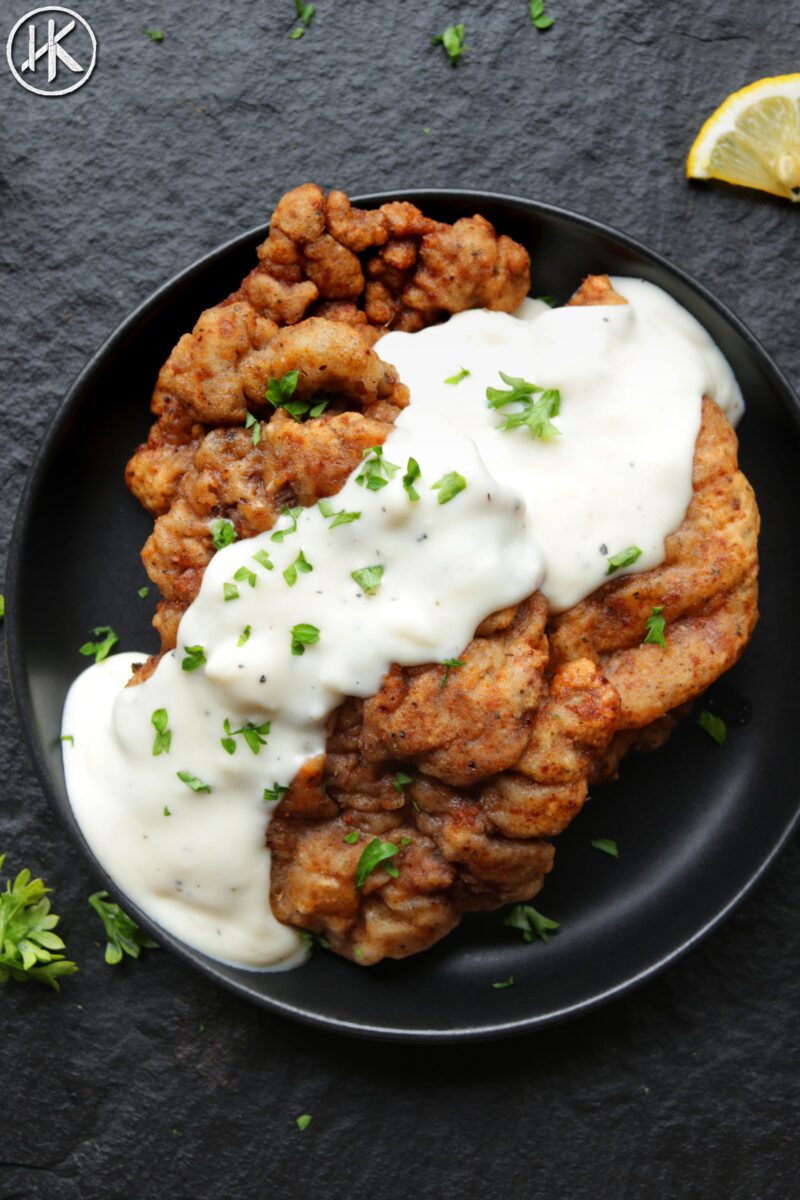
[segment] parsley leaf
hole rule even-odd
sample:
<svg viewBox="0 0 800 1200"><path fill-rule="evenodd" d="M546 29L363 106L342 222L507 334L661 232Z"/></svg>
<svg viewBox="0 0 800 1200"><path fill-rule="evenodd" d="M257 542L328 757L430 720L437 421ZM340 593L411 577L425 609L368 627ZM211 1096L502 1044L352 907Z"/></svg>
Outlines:
<svg viewBox="0 0 800 1200"><path fill-rule="evenodd" d="M506 989L514 986L514 981L513 976L509 976L504 980L491 983L493 988L499 990Z"/></svg>
<svg viewBox="0 0 800 1200"><path fill-rule="evenodd" d="M311 1123L313 1117L309 1114L302 1114L296 1118L296 1126L301 1131L305 1131ZM310 6L313 10L313 6Z"/></svg>
<svg viewBox="0 0 800 1200"><path fill-rule="evenodd" d="M164 817L169 817L172 815L171 811L167 805L164 805L162 812Z"/></svg>
<svg viewBox="0 0 800 1200"><path fill-rule="evenodd" d="M234 583L226 582L223 586L223 594L225 603L239 598L239 589Z"/></svg>
<svg viewBox="0 0 800 1200"><path fill-rule="evenodd" d="M250 625L246 625L236 643L237 647L241 647L246 644L250 637L252 632L252 629Z"/></svg>
<svg viewBox="0 0 800 1200"><path fill-rule="evenodd" d="M216 518L210 522L209 527L215 549L220 550L234 542L237 538L237 534L234 526L232 522L225 518Z"/></svg>
<svg viewBox="0 0 800 1200"><path fill-rule="evenodd" d="M293 587L297 581L298 573L309 573L313 571L313 566L306 559L301 548L295 561L284 569L283 576L289 587Z"/></svg>
<svg viewBox="0 0 800 1200"><path fill-rule="evenodd" d="M331 529L351 523L360 518L362 512L347 512L343 510L335 512L333 505L330 500L325 499L318 501L318 509L325 518L333 518L329 527Z"/></svg>
<svg viewBox="0 0 800 1200"><path fill-rule="evenodd" d="M550 28L554 24L554 19L544 13L544 0L530 0L530 18L533 25L540 31L544 31Z"/></svg>
<svg viewBox="0 0 800 1200"><path fill-rule="evenodd" d="M285 527L272 532L270 540L278 543L283 542L286 536L289 536L297 531L297 519L303 510L302 506L298 506L291 508L285 505L281 509L281 514L288 517L291 523L289 527Z"/></svg>
<svg viewBox="0 0 800 1200"><path fill-rule="evenodd" d="M444 688L447 682L451 669L458 668L465 666L465 661L455 658L447 658L442 661L442 665L446 667L440 683L440 691Z"/></svg>
<svg viewBox="0 0 800 1200"><path fill-rule="evenodd" d="M271 803L277 803L288 793L289 788L274 782L272 788L265 788L263 794L263 801Z"/></svg>
<svg viewBox="0 0 800 1200"><path fill-rule="evenodd" d="M372 596L376 594L380 586L384 572L384 566L380 565L376 565L355 570L351 572L351 577L362 590L366 596Z"/></svg>
<svg viewBox="0 0 800 1200"><path fill-rule="evenodd" d="M108 891L100 891L90 896L88 902L101 919L108 940L105 950L105 961L112 966L119 963L125 954L138 959L141 948L158 948L157 944L141 931L137 923L131 918L114 902L109 899Z"/></svg>
<svg viewBox="0 0 800 1200"><path fill-rule="evenodd" d="M510 912L503 920L502 924L520 930L523 934L524 940L529 943L538 938L545 942L549 941L549 933L557 931L560 927L559 923L551 920L539 912L530 905L522 904L515 904Z"/></svg>
<svg viewBox="0 0 800 1200"><path fill-rule="evenodd" d="M298 26L289 33L288 37L292 40L296 40L303 37L306 29L302 26Z"/></svg>
<svg viewBox="0 0 800 1200"><path fill-rule="evenodd" d="M178 779L185 783L191 790L197 793L209 793L213 790L210 785L202 781L196 776L186 771L178 771L177 774Z"/></svg>
<svg viewBox="0 0 800 1200"><path fill-rule="evenodd" d="M414 782L413 777L412 777L402 772L397 772L394 777L392 784L393 788L400 794L403 790L403 789Z"/></svg>
<svg viewBox="0 0 800 1200"><path fill-rule="evenodd" d="M314 15L316 6L312 3L304 3L304 0L295 0L295 6L297 14L305 27L309 26Z"/></svg>
<svg viewBox="0 0 800 1200"><path fill-rule="evenodd" d="M330 950L330 942L322 935L309 930L299 929L295 929L295 931L308 950L311 951L317 948L325 950Z"/></svg>
<svg viewBox="0 0 800 1200"><path fill-rule="evenodd" d="M74 746L74 739L73 735L60 735L59 740L66 743L67 741L70 745Z"/></svg>
<svg viewBox="0 0 800 1200"><path fill-rule="evenodd" d="M421 474L421 470L418 463L413 457L409 457L406 472L402 479L402 484L411 502L419 501L420 497L413 485L416 480L420 478Z"/></svg>
<svg viewBox="0 0 800 1200"><path fill-rule="evenodd" d="M508 375L500 371L501 378L508 385L508 389L486 388L486 397L490 408L498 410L510 404L520 405L517 411L503 415L503 421L497 428L505 432L525 426L534 438L547 440L559 435L560 431L552 422L550 418L558 415L560 411L560 392L555 389L545 389L521 378Z"/></svg>
<svg viewBox="0 0 800 1200"><path fill-rule="evenodd" d="M697 722L700 727L720 746L725 744L727 733L727 727L724 720L707 709L703 709L699 714Z"/></svg>
<svg viewBox="0 0 800 1200"><path fill-rule="evenodd" d="M274 565L271 560L267 551L262 549L252 555L253 560L255 561L265 569L270 571L274 569Z"/></svg>
<svg viewBox="0 0 800 1200"><path fill-rule="evenodd" d="M663 606L657 606L652 609L651 613L646 622L646 635L643 639L645 643L657 644L666 650L667 645L666 641L665 632L666 621L663 615Z"/></svg>
<svg viewBox="0 0 800 1200"><path fill-rule="evenodd" d="M165 31L154 29L143 30L147 37L154 43L163 43L165 36Z"/></svg>
<svg viewBox="0 0 800 1200"><path fill-rule="evenodd" d="M619 851L617 842L611 839L603 838L599 838L591 840L591 846L596 849L605 853L614 858L619 858Z"/></svg>
<svg viewBox="0 0 800 1200"><path fill-rule="evenodd" d="M139 588L137 593L139 597L143 599L149 596L150 589L148 586L144 586Z"/></svg>
<svg viewBox="0 0 800 1200"><path fill-rule="evenodd" d="M388 481L394 477L400 467L383 458L383 447L378 445L364 450L362 454L363 463L361 471L356 477L356 483L372 491L378 491L387 485Z"/></svg>
<svg viewBox="0 0 800 1200"><path fill-rule="evenodd" d="M432 485L431 490L439 490L438 503L442 505L448 502L467 487L467 483L463 476L457 472L448 472L438 481Z"/></svg>
<svg viewBox="0 0 800 1200"><path fill-rule="evenodd" d="M248 722L238 729L232 731L230 722L227 717L223 723L225 735L221 740L222 747L231 755L235 754L237 745L234 739L238 736L242 736L253 754L258 754L262 746L267 744L267 737L270 733L271 725L270 720L258 725Z"/></svg>
<svg viewBox="0 0 800 1200"><path fill-rule="evenodd" d="M330 398L312 399L292 399L299 379L299 373L296 369L288 372L279 380L272 378L268 381L265 399L276 408L281 407L298 422L304 417L309 416L313 418L321 416L330 403ZM302 36L302 31L298 34L295 30L294 37Z"/></svg>
<svg viewBox="0 0 800 1200"><path fill-rule="evenodd" d="M465 29L463 22L458 24L447 26L443 32L432 39L433 44L441 44L451 61L452 65L456 66L459 58L467 49L464 41Z"/></svg>
<svg viewBox="0 0 800 1200"><path fill-rule="evenodd" d="M320 629L310 624L302 623L294 626L291 631L291 654L295 656L302 656L305 652L305 647L318 643L320 639Z"/></svg>
<svg viewBox="0 0 800 1200"><path fill-rule="evenodd" d="M551 295L542 295L535 297L535 301L536 300L543 303L552 308L556 306L556 300L555 296Z"/></svg>
<svg viewBox="0 0 800 1200"><path fill-rule="evenodd" d="M471 375L470 371L462 366L458 373L446 378L444 381L445 384L453 385L457 384L467 377Z"/></svg>
<svg viewBox="0 0 800 1200"><path fill-rule="evenodd" d="M245 428L252 430L252 443L254 447L260 443L262 434L261 429L261 424L258 418L247 410L245 420Z"/></svg>
<svg viewBox="0 0 800 1200"><path fill-rule="evenodd" d="M353 830L347 833L343 838L344 842L352 845L358 842L360 835L360 830Z"/></svg>
<svg viewBox="0 0 800 1200"><path fill-rule="evenodd" d="M107 626L96 627L91 631L95 638L102 639L95 642L87 642L79 648L79 653L84 656L93 656L96 663L103 661L118 641L118 637L111 627Z"/></svg>
<svg viewBox="0 0 800 1200"><path fill-rule="evenodd" d="M369 876L381 863L385 864L384 868L391 877L397 878L399 873L396 867L389 860L399 852L399 847L391 842L382 842L379 837L375 837L367 845L361 855L356 868L355 886L357 890L363 886Z"/></svg>
<svg viewBox="0 0 800 1200"><path fill-rule="evenodd" d="M611 575L617 570L631 565L638 560L642 553L641 549L635 546L631 546L614 556L608 558L608 564L607 575Z"/></svg>
<svg viewBox="0 0 800 1200"><path fill-rule="evenodd" d="M257 575L244 565L243 565L236 570L233 577L236 582L247 582L251 588L255 588L257 581Z"/></svg>
<svg viewBox="0 0 800 1200"><path fill-rule="evenodd" d="M0 594L0 620L4 620L5 612L5 599L3 594Z"/></svg>
<svg viewBox="0 0 800 1200"><path fill-rule="evenodd" d="M189 672L193 671L206 664L207 660L204 651L204 647L200 645L185 647L185 656L181 664L183 671Z"/></svg>
<svg viewBox="0 0 800 1200"><path fill-rule="evenodd" d="M156 735L153 743L152 752L152 756L158 756L164 753L168 753L171 745L171 733L168 729L168 716L166 708L159 708L152 713L151 718L151 723L156 731Z"/></svg>
<svg viewBox="0 0 800 1200"><path fill-rule="evenodd" d="M46 897L52 889L45 886L41 878L31 879L31 872L26 868L19 872L13 883L7 878L5 890L0 893L0 984L12 979L21 982L32 980L48 985L56 991L60 990L58 978L75 973L78 969L75 963L66 959L60 951L66 949L63 941L54 931L60 918L50 912L50 900ZM0 869L3 865L6 855L0 855Z"/></svg>

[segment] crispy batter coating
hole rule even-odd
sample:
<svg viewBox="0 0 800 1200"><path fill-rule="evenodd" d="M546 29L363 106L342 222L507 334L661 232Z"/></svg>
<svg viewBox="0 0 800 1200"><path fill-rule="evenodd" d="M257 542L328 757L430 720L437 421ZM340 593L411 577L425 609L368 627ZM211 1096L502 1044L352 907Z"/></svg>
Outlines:
<svg viewBox="0 0 800 1200"><path fill-rule="evenodd" d="M197 426L242 425L248 410L263 411L266 380L278 373L288 351L278 331L313 316L349 325L354 330L349 363L340 366L351 385L359 378L353 364L358 350L367 351L387 328L418 329L453 312L479 305L511 311L528 291L531 264L524 248L502 236L482 217L465 218L451 226L427 218L410 202L392 202L374 210L354 209L343 192L325 194L309 182L282 196L272 216L269 235L258 248L258 264L226 300L202 313L192 331L181 338L160 373L151 406L158 419L147 441L134 454L125 473L129 488L155 517L167 511L205 430ZM322 361L328 347L315 335L318 369L325 367L333 373L319 385L336 390L333 361ZM363 387L376 386L363 374ZM344 352L337 343L337 360ZM280 342L271 353L269 343Z"/></svg>
<svg viewBox="0 0 800 1200"><path fill-rule="evenodd" d="M685 705L738 658L757 620L757 512L751 489L737 467L735 434L713 400L705 398L694 463L694 494L683 524L667 541L665 562L655 570L614 580L567 612L551 618L540 594L485 619L445 680L442 666L391 667L375 697L349 700L331 716L325 756L305 764L275 812L266 837L272 853L271 905L278 919L325 936L334 950L362 966L423 951L452 930L464 913L529 900L537 894L554 861L551 840L581 811L591 782L615 776L626 753L663 744ZM159 421L127 470L132 490L160 515L142 556L163 597L156 620L165 650L174 645L180 616L195 596L213 549L208 522L222 515L245 537L270 528L284 505L308 505L337 492L369 446L382 443L408 396L396 373L371 348L384 328L416 329L472 305L513 309L528 289L528 255L478 216L443 226L404 202L359 212L340 191L327 195L309 183L280 200L256 268L227 302L205 312L162 369L153 402ZM325 414L302 423L263 408L265 382L290 370L298 370L297 397L330 395ZM397 845L396 876L381 865L356 889L356 868L365 846L375 836ZM604 275L586 279L570 304L624 304ZM667 620L667 649L643 643L647 618L659 604ZM242 425L247 410L264 417L259 444ZM137 682L153 670L156 657L138 671Z"/></svg>

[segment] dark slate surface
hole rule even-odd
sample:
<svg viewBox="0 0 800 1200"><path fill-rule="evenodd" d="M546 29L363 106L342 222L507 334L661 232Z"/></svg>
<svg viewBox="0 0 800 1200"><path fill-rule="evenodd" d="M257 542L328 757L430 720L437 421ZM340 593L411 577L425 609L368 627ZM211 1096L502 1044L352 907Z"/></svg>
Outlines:
<svg viewBox="0 0 800 1200"><path fill-rule="evenodd" d="M681 176L686 152L699 123L728 92L758 77L798 69L800 11L792 0L697 0L692 5L650 0L549 0L557 24L542 36L526 22L526 0L319 1L313 28L303 40L290 42L291 0L171 0L151 6L88 0L78 4L100 41L96 75L81 91L56 101L27 94L2 67L2 254L7 271L2 338L4 373L0 489L5 513L3 554L23 477L68 382L121 319L159 283L233 233L264 220L282 189L310 178L354 192L414 186L464 186L516 192L576 209L627 230L693 272L748 322L795 384L800 384L796 313L797 215L781 202L721 188L688 187ZM94 883L55 823L33 776L2 685L0 841L17 866L28 864L53 884L71 952L82 968L57 997L35 987L8 986L0 995L0 1200L347 1196L588 1197L788 1198L798 1194L798 841L736 915L689 957L637 992L586 1019L513 1042L441 1049L360 1044L293 1025L234 1000L163 953L114 970L105 967L84 900ZM456 19L466 22L470 54L454 71L429 38ZM3 1L1 40L28 5ZM315 1117L308 1132L298 1133L293 1118L306 1110ZM167 30L162 46L142 36L145 26Z"/></svg>

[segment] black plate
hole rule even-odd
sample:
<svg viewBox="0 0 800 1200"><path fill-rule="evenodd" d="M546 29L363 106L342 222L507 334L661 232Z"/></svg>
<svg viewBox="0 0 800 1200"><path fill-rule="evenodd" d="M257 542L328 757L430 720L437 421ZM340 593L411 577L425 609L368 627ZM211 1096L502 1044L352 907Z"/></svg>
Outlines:
<svg viewBox="0 0 800 1200"><path fill-rule="evenodd" d="M742 386L749 409L741 427L743 468L755 487L763 518L761 622L743 660L710 694L732 726L723 749L687 720L662 751L627 762L621 780L598 791L558 843L557 866L537 904L562 927L549 944L527 945L493 913L467 918L456 932L422 956L365 970L320 952L302 969L282 974L257 974L215 963L157 928L114 885L90 853L72 817L65 791L58 738L64 693L85 662L76 653L91 626L109 623L120 633L122 648L155 649L151 604L135 594L145 580L138 554L152 523L124 488L123 465L149 426L148 400L158 368L181 333L190 328L201 310L232 291L249 268L266 228L249 231L206 257L162 288L125 322L79 376L54 420L21 499L8 572L7 648L15 699L39 778L51 802L104 884L160 943L242 996L292 1017L351 1033L399 1039L453 1040L516 1033L582 1012L641 981L681 954L724 917L758 879L784 843L797 817L800 758L796 600L800 587L795 515L800 509L800 406L781 375L749 332L727 309L672 265L631 240L585 218L529 201L474 192L416 191L403 195L447 221L479 211L532 252L534 292L566 299L585 273L606 272L640 276L663 287L700 319L728 357ZM618 862L589 847L598 836L617 839L622 853ZM490 986L510 974L517 986L500 991ZM360 202L376 205L396 196L372 195Z"/></svg>

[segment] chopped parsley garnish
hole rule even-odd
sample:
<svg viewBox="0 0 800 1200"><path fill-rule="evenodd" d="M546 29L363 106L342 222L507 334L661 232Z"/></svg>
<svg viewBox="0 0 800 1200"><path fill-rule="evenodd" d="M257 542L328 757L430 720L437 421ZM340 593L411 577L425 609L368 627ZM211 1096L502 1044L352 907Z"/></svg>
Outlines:
<svg viewBox="0 0 800 1200"><path fill-rule="evenodd" d="M296 1119L296 1126L301 1131L305 1131L311 1123L313 1117L309 1114L301 1114ZM313 11L313 5L306 6Z"/></svg>
<svg viewBox="0 0 800 1200"><path fill-rule="evenodd" d="M0 594L0 620L4 620L5 612L5 599L3 594Z"/></svg>
<svg viewBox="0 0 800 1200"><path fill-rule="evenodd" d="M73 735L60 735L59 740L63 742L67 742L74 747L74 739Z"/></svg>
<svg viewBox="0 0 800 1200"><path fill-rule="evenodd" d="M311 624L302 623L294 626L291 631L291 653L295 656L302 656L305 652L306 646L314 645L319 642L321 634L319 629Z"/></svg>
<svg viewBox="0 0 800 1200"><path fill-rule="evenodd" d="M607 575L610 575L617 570L631 565L638 560L642 553L641 549L635 546L631 546L616 555L609 557L608 564Z"/></svg>
<svg viewBox="0 0 800 1200"><path fill-rule="evenodd" d="M536 300L543 303L552 308L556 306L556 300L555 296L551 295L542 295L535 297L535 301Z"/></svg>
<svg viewBox="0 0 800 1200"><path fill-rule="evenodd" d="M236 643L237 647L241 647L245 645L251 636L252 630L251 625L246 625Z"/></svg>
<svg viewBox="0 0 800 1200"><path fill-rule="evenodd" d="M139 597L143 599L149 596L150 589L148 586L144 586L139 588L137 593Z"/></svg>
<svg viewBox="0 0 800 1200"><path fill-rule="evenodd" d="M301 548L295 561L284 569L283 576L289 587L293 587L297 583L298 573L302 573L306 574L313 571L313 566L306 559Z"/></svg>
<svg viewBox="0 0 800 1200"><path fill-rule="evenodd" d="M598 838L591 841L591 846L596 849L614 858L619 858L619 851L617 842L611 839L603 838Z"/></svg>
<svg viewBox="0 0 800 1200"><path fill-rule="evenodd" d="M253 560L255 561L265 569L270 571L274 569L274 565L271 560L267 551L262 549L252 555Z"/></svg>
<svg viewBox="0 0 800 1200"><path fill-rule="evenodd" d="M514 981L513 976L508 976L505 980L492 983L492 987L497 990L507 989L514 986Z"/></svg>
<svg viewBox="0 0 800 1200"><path fill-rule="evenodd" d="M118 641L118 637L112 628L108 626L94 627L91 632L98 640L94 642L87 642L79 648L79 653L84 656L93 656L96 663L103 661Z"/></svg>
<svg viewBox="0 0 800 1200"><path fill-rule="evenodd" d="M431 490L439 490L438 503L442 505L448 502L467 487L467 482L460 473L453 471L446 474L438 481L432 485Z"/></svg>
<svg viewBox="0 0 800 1200"><path fill-rule="evenodd" d="M391 842L383 842L379 837L375 837L367 845L363 851L357 864L355 882L356 889L361 889L369 875L382 863L387 873L393 878L397 878L399 873L395 865L389 861L399 852L399 847Z"/></svg>
<svg viewBox="0 0 800 1200"><path fill-rule="evenodd" d="M361 471L356 477L356 483L372 491L378 491L387 485L388 481L394 477L400 467L383 458L383 446L374 446L362 452L363 465Z"/></svg>
<svg viewBox="0 0 800 1200"><path fill-rule="evenodd" d="M348 524L360 518L362 512L347 512L343 510L336 512L330 500L323 499L318 502L318 508L321 513L326 519L333 517L329 528L333 529L339 526Z"/></svg>
<svg viewBox="0 0 800 1200"><path fill-rule="evenodd" d="M362 590L366 596L372 596L376 594L380 586L384 572L384 566L380 565L375 565L351 571L351 577Z"/></svg>
<svg viewBox="0 0 800 1200"><path fill-rule="evenodd" d="M304 3L304 0L294 0L296 12L301 24L295 27L288 35L290 39L295 40L302 37L310 24L315 12L315 5L312 3ZM297 374L295 371L288 374Z"/></svg>
<svg viewBox="0 0 800 1200"><path fill-rule="evenodd" d="M646 622L646 635L643 639L645 643L650 643L658 645L665 649L667 645L666 641L665 632L666 621L663 615L663 606L654 606Z"/></svg>
<svg viewBox="0 0 800 1200"><path fill-rule="evenodd" d="M228 754L234 755L238 746L235 740L236 736L242 736L253 754L259 754L262 745L266 745L266 740L271 728L271 722L267 721L259 725L249 722L234 731L231 727L230 721L227 717L223 722L225 736L220 739L221 744Z"/></svg>
<svg viewBox="0 0 800 1200"><path fill-rule="evenodd" d="M163 708L159 708L152 713L151 718L151 723L156 731L156 735L153 743L152 752L152 756L158 756L164 753L168 753L171 745L171 733L168 728L168 717L167 710Z"/></svg>
<svg viewBox="0 0 800 1200"><path fill-rule="evenodd" d="M105 950L105 961L112 966L119 963L125 953L135 959L139 957L141 948L158 948L157 944L139 929L139 925L115 903L108 898L108 892L101 891L89 896L88 902L101 919L108 940Z"/></svg>
<svg viewBox="0 0 800 1200"><path fill-rule="evenodd" d="M54 931L60 918L51 912L48 894L52 889L45 886L41 878L31 879L31 872L26 868L19 872L13 883L7 878L5 890L0 893L0 984L12 979L21 982L32 980L48 985L56 991L60 990L58 978L75 973L78 969L75 963L66 959L60 951L66 949L63 940ZM6 855L0 855L0 869L3 865Z"/></svg>
<svg viewBox="0 0 800 1200"><path fill-rule="evenodd" d="M243 565L236 570L233 577L235 581L248 583L251 588L255 588L257 581L257 575L244 565Z"/></svg>
<svg viewBox="0 0 800 1200"><path fill-rule="evenodd" d="M184 783L193 791L197 793L209 793L213 790L210 785L202 781L196 776L186 771L177 771L177 778Z"/></svg>
<svg viewBox="0 0 800 1200"><path fill-rule="evenodd" d="M399 838L398 846L402 848L406 847L411 844L411 839L406 836Z"/></svg>
<svg viewBox="0 0 800 1200"><path fill-rule="evenodd" d="M317 948L325 950L330 950L330 942L322 935L309 930L297 929L295 931L309 952Z"/></svg>
<svg viewBox="0 0 800 1200"><path fill-rule="evenodd" d="M545 14L544 9L544 0L530 0L530 18L533 25L540 31L544 31L550 28L554 22L553 18Z"/></svg>
<svg viewBox="0 0 800 1200"><path fill-rule="evenodd" d="M302 506L298 506L291 508L284 505L281 509L281 514L285 516L289 517L291 523L289 527L280 529L273 532L270 540L276 542L283 542L285 537L295 533L297 529L297 519L303 510Z"/></svg>
<svg viewBox="0 0 800 1200"><path fill-rule="evenodd" d="M525 427L535 439L547 440L559 435L560 431L550 419L560 413L560 392L555 389L545 389L521 378L508 375L500 371L501 378L508 385L508 389L486 388L486 395L489 407L498 410L512 403L520 406L517 411L503 415L503 421L497 428L504 431Z"/></svg>
<svg viewBox="0 0 800 1200"><path fill-rule="evenodd" d="M720 717L714 714L707 709L703 709L699 714L697 722L700 727L720 746L725 744L727 733L727 729L725 721Z"/></svg>
<svg viewBox="0 0 800 1200"><path fill-rule="evenodd" d="M330 402L329 397L315 400L292 399L299 377L299 372L295 370L286 373L280 381L272 377L268 382L265 399L276 408L282 408L297 421L307 416L315 418L323 414Z"/></svg>
<svg viewBox="0 0 800 1200"><path fill-rule="evenodd" d="M467 49L464 41L465 35L465 28L463 22L456 25L450 25L445 28L442 34L432 38L432 43L442 45L452 64L455 68L460 57Z"/></svg>
<svg viewBox="0 0 800 1200"><path fill-rule="evenodd" d="M164 42L165 36L164 31L155 29L150 29L143 31L152 42L159 44Z"/></svg>
<svg viewBox="0 0 800 1200"><path fill-rule="evenodd" d="M245 420L245 428L252 430L252 443L254 447L260 443L261 437L261 424L258 418L247 410Z"/></svg>
<svg viewBox="0 0 800 1200"><path fill-rule="evenodd" d="M277 803L289 792L289 787L274 782L272 788L265 788L263 792L263 801L270 803Z"/></svg>
<svg viewBox="0 0 800 1200"><path fill-rule="evenodd" d="M403 791L404 788L412 784L414 781L412 777L402 772L397 772L394 777L392 784L393 788L399 793Z"/></svg>
<svg viewBox="0 0 800 1200"><path fill-rule="evenodd" d="M181 664L183 671L189 672L193 671L206 664L207 660L204 651L204 647L200 645L185 647L185 656Z"/></svg>
<svg viewBox="0 0 800 1200"><path fill-rule="evenodd" d="M223 594L225 603L239 598L239 589L234 583L226 582L223 586Z"/></svg>
<svg viewBox="0 0 800 1200"><path fill-rule="evenodd" d="M522 904L515 904L510 912L503 920L503 924L521 931L526 942L531 943L535 937L545 942L549 942L549 934L558 930L560 926L558 922L553 921L540 913L530 905Z"/></svg>
<svg viewBox="0 0 800 1200"><path fill-rule="evenodd" d="M169 817L172 815L171 811L167 805L164 805L162 812L163 817Z"/></svg>
<svg viewBox="0 0 800 1200"><path fill-rule="evenodd" d="M470 376L471 372L462 366L458 373L446 378L444 381L445 384L453 385L457 384L467 377Z"/></svg>
<svg viewBox="0 0 800 1200"><path fill-rule="evenodd" d="M212 536L213 545L218 551L233 543L237 538L237 534L234 526L232 522L226 518L216 518L210 522L209 526Z"/></svg>
<svg viewBox="0 0 800 1200"><path fill-rule="evenodd" d="M421 474L421 470L418 463L413 457L409 457L406 472L402 479L402 484L411 502L419 501L420 497L413 485L416 480L420 478Z"/></svg>
<svg viewBox="0 0 800 1200"><path fill-rule="evenodd" d="M353 830L346 834L343 839L344 842L352 845L357 843L359 839L360 835L360 830Z"/></svg>
<svg viewBox="0 0 800 1200"><path fill-rule="evenodd" d="M447 682L451 670L457 668L463 667L465 665L465 661L457 658L447 658L442 661L442 664L445 668L440 684L440 691L444 688Z"/></svg>

